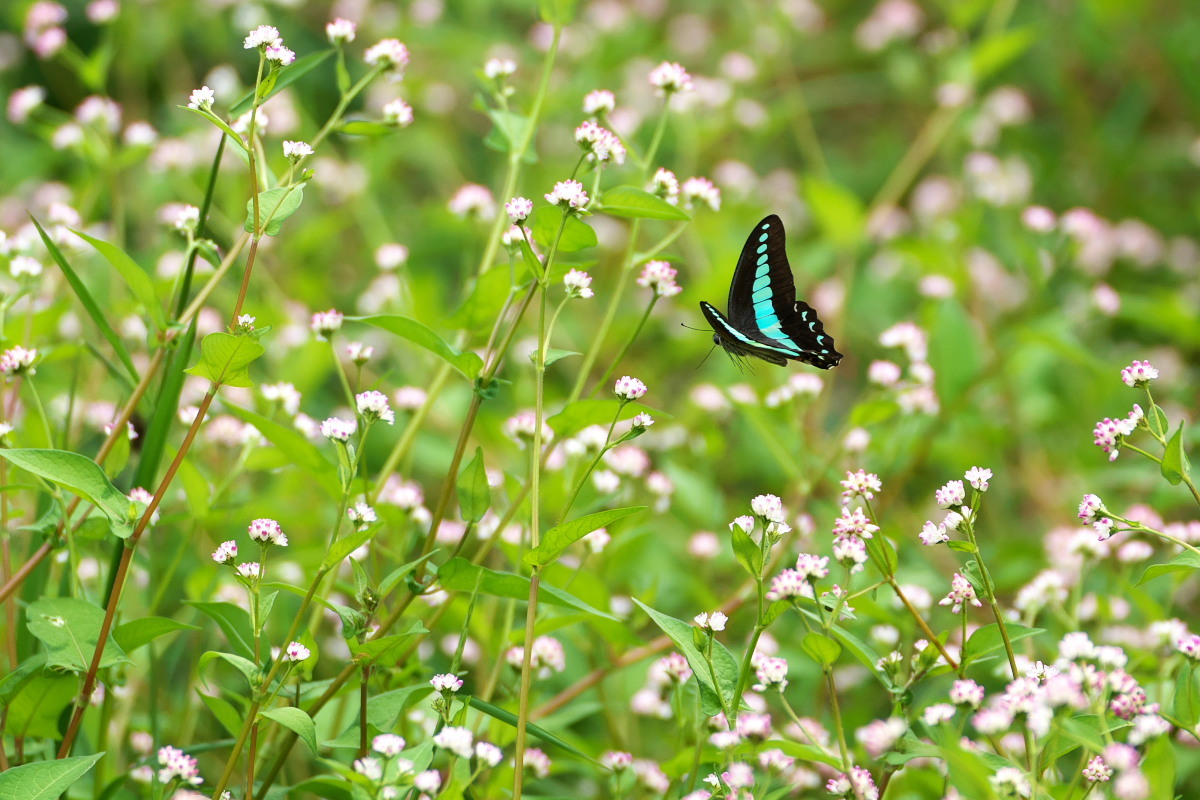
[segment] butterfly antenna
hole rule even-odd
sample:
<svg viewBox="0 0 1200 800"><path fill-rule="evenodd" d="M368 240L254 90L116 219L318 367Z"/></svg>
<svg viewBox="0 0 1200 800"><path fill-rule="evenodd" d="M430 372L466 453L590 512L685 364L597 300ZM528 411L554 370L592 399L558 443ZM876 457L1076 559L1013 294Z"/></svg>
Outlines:
<svg viewBox="0 0 1200 800"><path fill-rule="evenodd" d="M690 330L699 332L706 333L710 332L709 329L705 329L695 328L684 323L680 323L682 328L683 327Z"/></svg>
<svg viewBox="0 0 1200 800"><path fill-rule="evenodd" d="M697 370L704 364L715 349L718 346L714 343L708 352L697 366L695 369Z"/></svg>

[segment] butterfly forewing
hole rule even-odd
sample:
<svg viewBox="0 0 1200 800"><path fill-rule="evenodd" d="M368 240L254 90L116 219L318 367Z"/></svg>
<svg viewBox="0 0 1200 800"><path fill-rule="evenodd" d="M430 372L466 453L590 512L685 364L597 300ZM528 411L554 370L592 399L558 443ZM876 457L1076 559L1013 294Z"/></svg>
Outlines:
<svg viewBox="0 0 1200 800"><path fill-rule="evenodd" d="M701 303L702 310L716 334L718 342L728 351L740 355L752 355L769 362L785 366L787 359L803 361L823 369L835 367L841 357L813 309L802 301L796 301L794 280L786 254L786 241L782 221L775 215L770 215L757 224L743 247L730 288L727 317L707 303Z"/></svg>

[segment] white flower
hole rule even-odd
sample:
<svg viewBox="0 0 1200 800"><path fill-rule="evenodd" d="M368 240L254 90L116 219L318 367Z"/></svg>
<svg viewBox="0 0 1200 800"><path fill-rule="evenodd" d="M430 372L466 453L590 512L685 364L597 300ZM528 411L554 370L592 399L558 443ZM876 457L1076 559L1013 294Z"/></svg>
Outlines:
<svg viewBox="0 0 1200 800"><path fill-rule="evenodd" d="M463 727L447 726L433 736L433 741L436 746L449 751L462 758L470 758L473 753L473 736L470 729Z"/></svg>
<svg viewBox="0 0 1200 800"><path fill-rule="evenodd" d="M354 41L356 34L356 23L342 18L336 18L325 25L326 35L331 44L339 45L348 43Z"/></svg>
<svg viewBox="0 0 1200 800"><path fill-rule="evenodd" d="M273 519L265 518L260 518L252 521L248 528L248 535L253 540L265 544L272 544L280 546L288 546L288 540L279 523Z"/></svg>
<svg viewBox="0 0 1200 800"><path fill-rule="evenodd" d="M237 565L237 573L243 578L249 580L253 580L259 578L261 574L261 565L256 562L248 562Z"/></svg>
<svg viewBox="0 0 1200 800"><path fill-rule="evenodd" d="M674 206L678 201L680 190L679 181L673 172L665 168L659 167L655 173L650 184L645 188Z"/></svg>
<svg viewBox="0 0 1200 800"><path fill-rule="evenodd" d="M212 557L213 561L219 564L225 564L230 562L236 558L238 549L236 544L233 540L224 542L213 552Z"/></svg>
<svg viewBox="0 0 1200 800"><path fill-rule="evenodd" d="M521 197L515 197L505 203L505 210L510 220L514 225L519 224L525 221L533 211L533 202L527 198Z"/></svg>
<svg viewBox="0 0 1200 800"><path fill-rule="evenodd" d="M572 210L581 210L586 208L590 200L580 181L569 180L556 183L552 192L545 195L546 201L555 206L565 206Z"/></svg>
<svg viewBox="0 0 1200 800"><path fill-rule="evenodd" d="M321 435L334 441L347 442L356 429L356 421L343 420L339 418L332 417L323 421L320 426Z"/></svg>
<svg viewBox="0 0 1200 800"><path fill-rule="evenodd" d="M409 61L409 55L407 47L397 39L384 39L367 50L364 55L364 61L371 66L380 66L385 70L395 70L401 73Z"/></svg>
<svg viewBox="0 0 1200 800"><path fill-rule="evenodd" d="M446 673L436 675L430 680L430 684L438 691L443 692L456 692L463 686L463 681L453 674Z"/></svg>
<svg viewBox="0 0 1200 800"><path fill-rule="evenodd" d="M414 113L412 108L407 102L400 98L397 98L384 105L382 110L384 123L401 127L406 127L414 122Z"/></svg>
<svg viewBox="0 0 1200 800"><path fill-rule="evenodd" d="M394 413L391 409L386 395L378 391L373 390L356 394L357 411L363 418L369 421L381 420L386 422L390 425L394 424L395 418Z"/></svg>
<svg viewBox="0 0 1200 800"><path fill-rule="evenodd" d="M701 203L708 206L711 210L716 211L720 210L721 204L721 191L707 178L697 176L687 179L680 189L687 208L692 208L695 203Z"/></svg>
<svg viewBox="0 0 1200 800"><path fill-rule="evenodd" d="M300 662L309 658L311 654L309 648L298 642L291 642L286 649L284 657L284 662Z"/></svg>
<svg viewBox="0 0 1200 800"><path fill-rule="evenodd" d="M566 289L568 297L585 299L589 299L594 296L594 292L590 287L592 280L588 273L575 269L571 269L564 277L564 285Z"/></svg>
<svg viewBox="0 0 1200 800"><path fill-rule="evenodd" d="M244 49L249 49L262 48L283 43L278 30L274 26L262 25L253 30L245 37L244 44Z"/></svg>
<svg viewBox="0 0 1200 800"><path fill-rule="evenodd" d="M644 396L647 392L647 387L641 380L628 376L624 376L615 383L614 392L618 399L626 401L634 401Z"/></svg>
<svg viewBox="0 0 1200 800"><path fill-rule="evenodd" d="M405 748L406 744L405 739L395 734L386 733L375 736L372 741L372 749L376 752L386 757L393 757L399 754Z"/></svg>
<svg viewBox="0 0 1200 800"><path fill-rule="evenodd" d="M282 146L283 154L290 159L297 160L312 155L314 151L310 145L302 141L283 141Z"/></svg>
<svg viewBox="0 0 1200 800"><path fill-rule="evenodd" d="M214 91L206 85L193 91L189 97L188 107L192 109L207 111L211 110L215 97Z"/></svg>
<svg viewBox="0 0 1200 800"><path fill-rule="evenodd" d="M677 63L664 61L652 70L648 77L649 82L656 88L656 93L662 96L668 96L676 93L692 91L693 85L691 77L687 71Z"/></svg>
<svg viewBox="0 0 1200 800"><path fill-rule="evenodd" d="M986 492L989 485L988 481L992 478L993 472L989 469L977 467L973 467L965 473L964 478L977 490L981 492Z"/></svg>
<svg viewBox="0 0 1200 800"><path fill-rule="evenodd" d="M511 75L516 71L517 66L514 60L506 58L493 58L486 61L484 67L484 73L486 77L493 80Z"/></svg>
<svg viewBox="0 0 1200 800"><path fill-rule="evenodd" d="M610 113L615 109L615 97L611 91L605 90L594 90L586 95L583 102L583 112L592 116L598 116Z"/></svg>
<svg viewBox="0 0 1200 800"><path fill-rule="evenodd" d="M296 58L295 52L281 45L274 45L266 47L265 56L267 61L278 63L281 66L287 66L293 63Z"/></svg>
<svg viewBox="0 0 1200 800"><path fill-rule="evenodd" d="M344 317L338 310L331 309L324 312L317 312L312 315L310 327L318 339L329 340L333 334L341 328Z"/></svg>
<svg viewBox="0 0 1200 800"><path fill-rule="evenodd" d="M485 764L489 767L494 767L498 765L503 758L503 754L500 748L493 744L481 741L475 744L475 756L481 764Z"/></svg>

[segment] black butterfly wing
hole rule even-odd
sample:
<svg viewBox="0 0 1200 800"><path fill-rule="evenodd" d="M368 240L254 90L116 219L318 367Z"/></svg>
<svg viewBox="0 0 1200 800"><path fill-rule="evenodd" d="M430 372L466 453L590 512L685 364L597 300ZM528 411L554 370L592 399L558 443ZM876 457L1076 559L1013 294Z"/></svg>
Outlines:
<svg viewBox="0 0 1200 800"><path fill-rule="evenodd" d="M728 324L742 335L737 346L749 349L749 353L774 363L780 358L802 361L824 369L836 366L842 356L836 351L832 337L826 333L814 310L805 302L796 300L793 274L787 258L784 226L777 215L769 215L757 224L743 247L731 285L728 304Z"/></svg>

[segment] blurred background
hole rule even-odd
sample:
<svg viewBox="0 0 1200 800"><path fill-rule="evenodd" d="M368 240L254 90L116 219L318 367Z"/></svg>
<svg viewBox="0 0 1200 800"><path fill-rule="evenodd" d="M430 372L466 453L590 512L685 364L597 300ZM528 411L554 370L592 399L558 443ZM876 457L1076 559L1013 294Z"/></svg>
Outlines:
<svg viewBox="0 0 1200 800"><path fill-rule="evenodd" d="M880 523L897 543L908 580L940 586L953 568L951 554L917 547L922 521L936 516L933 490L975 464L995 472L979 531L1002 591L1010 597L1046 565L1042 545L1053 530L1072 525L1084 491L1152 522L1183 523L1197 516L1185 491L1162 482L1154 465L1127 451L1112 464L1089 437L1096 420L1121 417L1145 396L1122 385L1119 371L1133 359L1149 359L1163 374L1154 389L1173 426L1193 419L1200 344L1197 223L1200 6L1163 0L722 1L582 0L563 37L534 150L516 193L537 200L575 166L582 97L599 88L615 93L614 130L644 152L663 106L646 76L662 60L679 62L694 76L695 91L674 98L656 166L711 179L721 191L720 211L704 207L664 254L678 268L682 294L662 301L618 370L650 385L645 404L666 413L639 443L651 467L629 467L614 495L589 487L578 511L648 501L659 509L620 529L603 557L593 557L573 590L601 608L632 595L684 617L717 605L741 579L725 541L715 557L694 534L724 528L760 492L778 493L820 551L840 506L837 479L860 466L881 476ZM323 420L342 403L328 353L306 330L313 310L413 315L451 341L502 196L465 210L461 187L475 183L499 193L507 157L489 146L487 58L514 59L512 107L527 109L551 33L530 2L186 2L62 3L62 10L16 1L0 8L0 88L8 108L0 133L0 222L11 253L28 251L48 265L30 314L19 304L4 319L5 339L47 351L39 376L53 413L74 385L87 387L86 401L61 446L92 452L103 435L95 421L124 397L122 387L79 352L90 324L29 231L27 212L56 225L81 226L125 247L167 292L180 266L182 242L170 226L172 204L199 204L215 147L215 131L181 108L194 88L212 86L220 113L246 92L256 65L241 40L254 25L273 24L301 57L326 48L324 23L340 15L360 24L348 61L357 78L363 49L384 36L402 39L412 56L402 83L375 83L349 114L367 120L398 95L414 107L414 124L384 137L332 136L316 155L304 205L264 247L246 308L273 329L255 380L293 383L308 417ZM833 372L755 363L744 371L710 348L697 301L723 306L737 256L753 224L770 212L783 218L799 293L817 309L845 358ZM319 540L332 510L315 508L310 484L263 448L244 457L236 430L197 453L197 471L210 485L237 463L237 478L208 509L176 499L166 519L195 521L197 554L256 516L276 516L296 541ZM552 346L585 352L617 280L629 221L595 215L599 246L567 258L592 274L597 298L567 307ZM518 481L526 457L503 433L505 419L532 406L531 329L520 332L497 396L486 403L475 433L493 471ZM265 105L269 159L280 170L279 140L312 139L339 99L329 60ZM400 471L431 496L438 492L472 387L452 380ZM362 381L384 391L427 386L436 363L410 344L349 323L344 335L376 346ZM136 355L148 352L140 309L96 254L74 246L72 257ZM222 251L238 234L249 188L242 162L226 154L209 226ZM631 286L592 377L593 381L633 330L650 297ZM547 401L554 411L576 378L578 357L551 366ZM220 328L238 287L231 279L215 293L200 326ZM1160 598L1121 581L1083 588L1156 606ZM644 182L635 165L606 170L604 186ZM207 584L178 573L166 597L185 598ZM668 234L670 222L643 225L641 250ZM398 434L377 437L368 459L377 468ZM869 380L875 360L899 364L899 378ZM581 636L571 644L596 664L608 657ZM261 394L242 392L233 401L263 407ZM301 567L320 558L296 548ZM566 493L553 484L547 508Z"/></svg>

